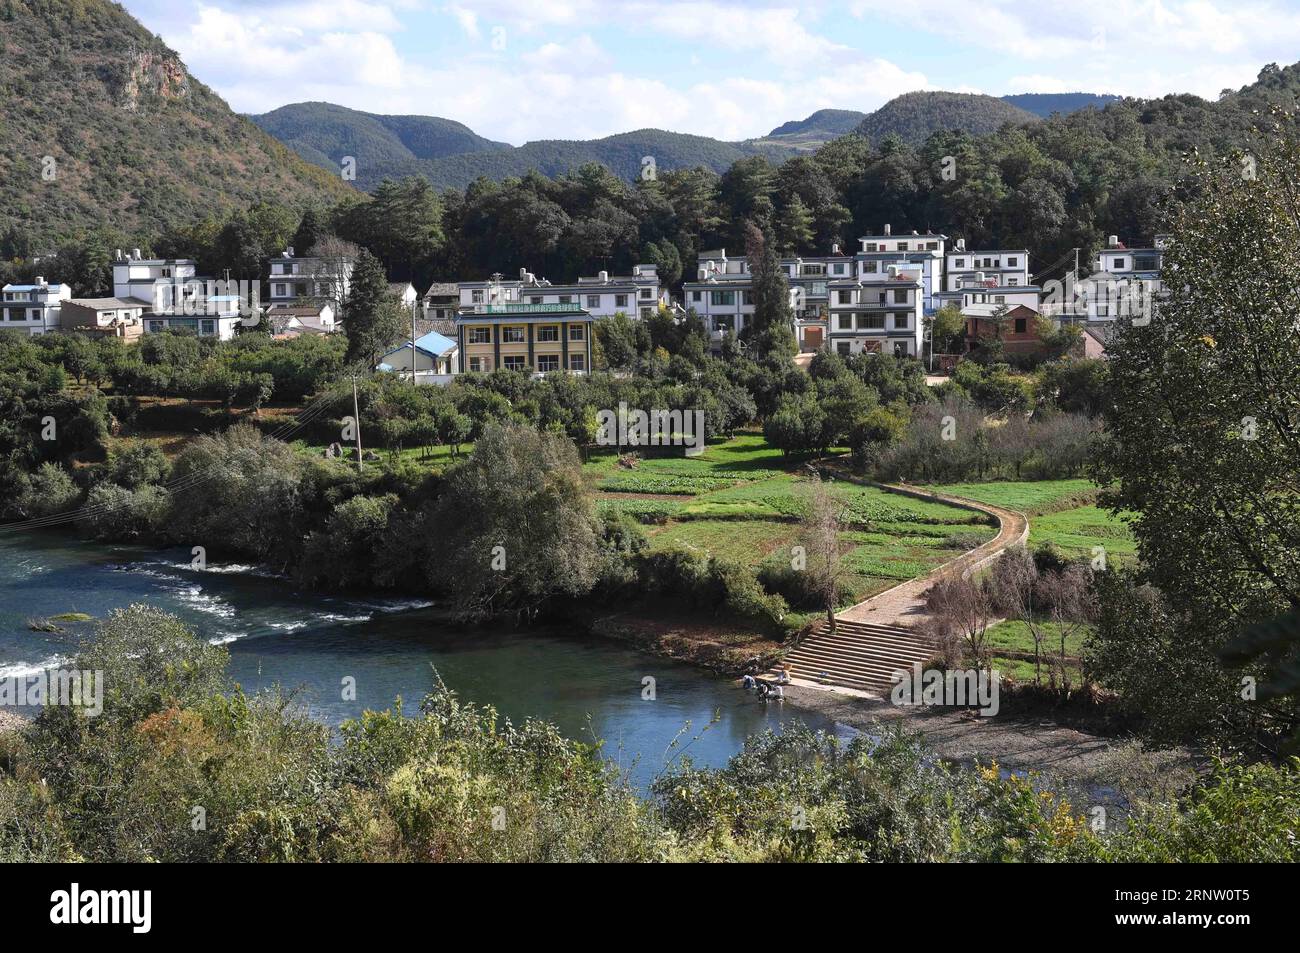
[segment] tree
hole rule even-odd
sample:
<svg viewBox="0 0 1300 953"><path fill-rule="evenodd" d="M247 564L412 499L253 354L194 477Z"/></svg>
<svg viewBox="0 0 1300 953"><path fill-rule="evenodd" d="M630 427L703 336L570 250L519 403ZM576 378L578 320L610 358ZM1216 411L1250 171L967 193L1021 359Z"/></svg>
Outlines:
<svg viewBox="0 0 1300 953"><path fill-rule="evenodd" d="M778 214L775 225L775 230L780 249L784 254L793 255L810 248L814 235L814 217L798 195L794 194Z"/></svg>
<svg viewBox="0 0 1300 953"><path fill-rule="evenodd" d="M776 360L789 360L798 349L793 332L793 314L790 307L789 283L771 240L752 220L745 226L746 252L752 277L752 290L754 310L747 328L749 340L758 358L770 357Z"/></svg>
<svg viewBox="0 0 1300 953"><path fill-rule="evenodd" d="M351 278L351 286L343 308L343 327L348 339L348 349L345 360L349 365L363 360L373 366L385 349L396 341L407 329L406 317L390 292L383 266L376 257L363 249L356 261Z"/></svg>
<svg viewBox="0 0 1300 953"><path fill-rule="evenodd" d="M813 474L807 509L801 523L800 539L805 549L806 571L810 578L809 589L816 593L826 613L828 631L834 635L836 629L836 612L841 591L841 586L847 570L842 558L840 538L844 528L844 502L836 497L828 483L824 482L818 474Z"/></svg>
<svg viewBox="0 0 1300 953"><path fill-rule="evenodd" d="M1099 475L1109 486L1103 502L1113 510L1136 513L1132 526L1148 581L1188 620L1166 647L1169 657L1144 659L1159 668L1170 690L1166 699L1150 698L1152 705L1174 709L1161 719L1236 745L1257 741L1273 749L1300 724L1295 701L1243 698L1241 673L1225 669L1217 654L1245 628L1300 607L1300 493L1300 417L1295 410L1300 388L1300 304L1293 292L1294 276L1300 269L1300 214L1294 170L1300 161L1300 141L1291 127L1279 124L1253 159L1254 177L1243 177L1241 156L1198 166L1199 192L1176 216L1173 242L1163 264L1167 298L1157 302L1149 323L1122 320L1110 359L1111 400L1105 413L1107 432ZM1122 637L1123 629L1102 624L1098 635L1104 642ZM1224 291L1231 288L1232 306L1225 306Z"/></svg>
<svg viewBox="0 0 1300 953"><path fill-rule="evenodd" d="M514 424L504 425L488 425L468 459L447 471L445 490L431 519L442 543L440 558L427 568L430 579L453 599L459 613L466 618L483 618L506 612L525 618L534 617L553 597L582 595L594 586L603 565L601 530L584 481L577 451L566 437Z"/></svg>

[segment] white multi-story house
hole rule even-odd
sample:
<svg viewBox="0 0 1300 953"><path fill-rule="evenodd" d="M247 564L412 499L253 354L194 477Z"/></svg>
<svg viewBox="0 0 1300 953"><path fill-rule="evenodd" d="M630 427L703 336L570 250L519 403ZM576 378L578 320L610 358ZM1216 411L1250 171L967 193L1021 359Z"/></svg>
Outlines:
<svg viewBox="0 0 1300 953"><path fill-rule="evenodd" d="M191 259L143 259L139 249L132 249L129 255L124 255L119 249L113 263L113 297L124 301L130 299L140 302L146 309L163 308L158 288L168 286L167 300L172 300L170 289L183 288L185 284L204 280L197 277L197 263Z"/></svg>
<svg viewBox="0 0 1300 953"><path fill-rule="evenodd" d="M607 317L619 313L638 319L649 318L662 307L668 307L669 301L667 289L660 283L656 264L636 264L629 276L612 276L603 270L593 277L580 277L574 283L554 284L521 267L518 280L503 280L498 274L485 281L460 282L458 286L460 307L465 308L477 305L518 303L534 305L567 305L588 312L592 318Z"/></svg>
<svg viewBox="0 0 1300 953"><path fill-rule="evenodd" d="M753 315L752 277L747 257L729 258L724 248L700 253L697 270L697 280L684 283L684 303L701 317L715 345L728 330L739 335ZM829 281L854 275L854 257L841 254L836 247L831 255L785 258L780 261L791 291L790 305L794 316L794 331L802 351L816 351L825 341Z"/></svg>
<svg viewBox="0 0 1300 953"><path fill-rule="evenodd" d="M980 274L979 280L996 279L998 284L1006 286L1024 286L1030 284L1028 265L1029 253L1027 249L967 251L964 239L958 239L953 250L947 252L944 291L956 291Z"/></svg>
<svg viewBox="0 0 1300 953"><path fill-rule="evenodd" d="M1005 274L987 274L981 271L961 276L960 282L951 290L942 292L934 297L938 306L953 305L962 311L971 304L984 303L998 305L1005 305L1009 308L1024 306L1036 311L1040 311L1040 298L1042 289L1037 285L1007 283Z"/></svg>
<svg viewBox="0 0 1300 953"><path fill-rule="evenodd" d="M1149 316L1152 303L1163 291L1161 268L1169 240L1168 236L1157 235L1152 247L1128 247L1112 234L1094 264L1094 273L1079 280L1068 307L1060 309L1063 315L1070 311L1075 320L1081 317L1088 322L1111 322L1120 317L1138 317Z"/></svg>
<svg viewBox="0 0 1300 953"><path fill-rule="evenodd" d="M37 277L32 284L6 284L0 291L0 330L20 330L32 336L60 330L62 304L73 296L70 285L58 283L51 284L43 277Z"/></svg>
<svg viewBox="0 0 1300 953"><path fill-rule="evenodd" d="M300 300L326 299L339 306L346 300L350 287L350 279L356 262L348 256L324 257L297 257L294 248L289 247L277 257L268 261L268 281L271 304L290 304Z"/></svg>
<svg viewBox="0 0 1300 953"><path fill-rule="evenodd" d="M907 356L918 357L922 354L924 302L927 291L924 265L919 262L887 264L885 272L829 282L829 344L836 352L846 356L861 353L884 353L899 357Z"/></svg>
<svg viewBox="0 0 1300 953"><path fill-rule="evenodd" d="M934 296L943 290L942 277L947 236L930 232L893 235L891 224L884 224L881 234L859 237L859 250L856 256L857 276L864 281L882 280L891 267L906 268L919 265L922 294L921 305L923 314L933 313L937 308Z"/></svg>
<svg viewBox="0 0 1300 953"><path fill-rule="evenodd" d="M604 270L591 277L579 277L575 283L558 285L537 277L525 269L521 269L518 287L519 300L526 304L560 304L577 306L590 313L594 319L622 313L632 318L647 319L669 303L667 290L660 283L656 264L636 264L629 276L612 276Z"/></svg>

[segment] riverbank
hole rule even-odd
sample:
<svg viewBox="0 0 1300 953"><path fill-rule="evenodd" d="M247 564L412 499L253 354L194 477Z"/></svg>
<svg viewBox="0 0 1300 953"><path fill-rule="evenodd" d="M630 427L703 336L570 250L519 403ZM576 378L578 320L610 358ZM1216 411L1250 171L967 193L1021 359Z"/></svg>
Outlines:
<svg viewBox="0 0 1300 953"><path fill-rule="evenodd" d="M868 697L827 688L790 686L785 689L787 703L871 734L895 727L922 734L932 752L943 759L962 764L991 764L1015 773L1036 772L1067 782L1076 789L1104 786L1129 799L1136 795L1178 791L1195 778L1199 764L1190 750L1147 751L1129 739L1092 734L1048 720L1041 714L1001 714L984 718L973 709L894 705L889 699Z"/></svg>
<svg viewBox="0 0 1300 953"><path fill-rule="evenodd" d="M14 713L0 709L0 734L20 729L26 724L26 719Z"/></svg>

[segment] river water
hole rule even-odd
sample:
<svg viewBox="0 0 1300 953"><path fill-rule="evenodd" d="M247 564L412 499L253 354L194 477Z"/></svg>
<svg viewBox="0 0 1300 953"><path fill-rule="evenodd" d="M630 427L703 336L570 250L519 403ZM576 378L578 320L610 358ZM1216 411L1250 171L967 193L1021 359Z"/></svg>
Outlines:
<svg viewBox="0 0 1300 953"><path fill-rule="evenodd" d="M103 546L55 534L0 535L0 679L35 672L68 657L90 628L71 626L68 634L31 631L27 620L78 611L99 618L120 607L143 601L178 615L207 640L224 644L231 654L229 677L251 692L278 684L294 691L314 716L333 725L364 710L390 708L399 696L410 713L440 679L464 699L495 707L516 723L530 716L551 721L572 738L604 741L604 750L642 790L685 745L696 763L718 766L739 749L748 735L795 720L845 735L853 732L813 712L760 702L725 679L605 641L559 632L464 629L435 621L423 601L372 596L341 596L301 590L287 581L246 566L212 564L205 572L189 568L189 552ZM355 701L344 700L344 679L355 679ZM654 700L645 698L647 677L653 679Z"/></svg>

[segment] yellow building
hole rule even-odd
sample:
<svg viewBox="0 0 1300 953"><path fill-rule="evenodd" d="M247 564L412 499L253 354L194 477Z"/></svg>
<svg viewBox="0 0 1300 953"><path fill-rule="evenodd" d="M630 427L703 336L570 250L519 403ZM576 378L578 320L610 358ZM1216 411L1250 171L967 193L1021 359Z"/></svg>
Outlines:
<svg viewBox="0 0 1300 953"><path fill-rule="evenodd" d="M515 301L495 304L482 304L460 309L456 318L457 340L459 347L459 372L488 372L500 368L542 372L565 370L575 373L587 373L592 367L592 315L587 311L569 304L526 304Z"/></svg>

